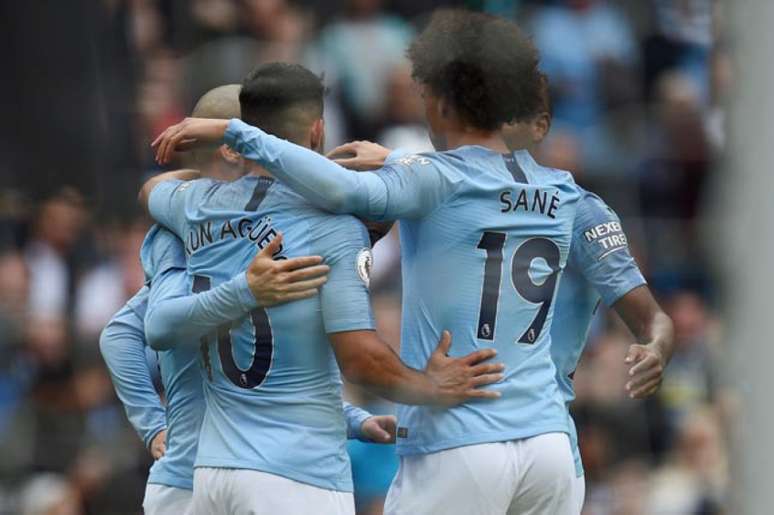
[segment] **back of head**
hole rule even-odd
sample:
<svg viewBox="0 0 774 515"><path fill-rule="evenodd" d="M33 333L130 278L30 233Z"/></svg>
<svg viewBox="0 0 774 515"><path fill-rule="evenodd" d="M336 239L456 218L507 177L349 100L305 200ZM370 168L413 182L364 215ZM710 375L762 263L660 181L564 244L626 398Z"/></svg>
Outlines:
<svg viewBox="0 0 774 515"><path fill-rule="evenodd" d="M241 88L240 84L229 84L214 88L205 93L197 102L192 111L191 116L199 118L230 119L240 117L239 93ZM223 155L218 155L217 151L220 145L215 144L198 147L183 156L183 167L198 169L206 175L223 180L233 180L242 173L237 170L230 170L231 166L225 166L221 161Z"/></svg>
<svg viewBox="0 0 774 515"><path fill-rule="evenodd" d="M539 110L543 80L538 69L539 56L534 46L515 24L504 19L485 14L460 10L441 9L434 13L429 24L409 48L408 55L412 63L412 72L416 81L428 87L434 95L439 97L449 104L464 123L481 130L497 130L505 123L525 120Z"/></svg>
<svg viewBox="0 0 774 515"><path fill-rule="evenodd" d="M230 84L214 88L203 95L196 104L192 112L192 117L202 118L225 119L240 118L240 113L239 96L241 85L237 84Z"/></svg>
<svg viewBox="0 0 774 515"><path fill-rule="evenodd" d="M259 66L247 75L243 82L239 97L242 120L278 137L306 146L310 146L308 138L310 127L322 117L324 89L321 78L301 65L285 63L270 63Z"/></svg>

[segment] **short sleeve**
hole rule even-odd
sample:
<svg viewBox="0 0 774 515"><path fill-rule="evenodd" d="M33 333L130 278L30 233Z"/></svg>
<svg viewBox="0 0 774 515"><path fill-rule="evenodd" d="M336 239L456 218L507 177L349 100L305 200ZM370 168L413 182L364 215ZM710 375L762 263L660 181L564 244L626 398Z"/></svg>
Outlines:
<svg viewBox="0 0 774 515"><path fill-rule="evenodd" d="M381 169L374 172L385 184L384 210L379 219L387 220L420 218L430 213L451 195L455 185L448 175L445 165L437 158L419 154L414 154L391 160Z"/></svg>
<svg viewBox="0 0 774 515"><path fill-rule="evenodd" d="M615 212L598 197L585 191L577 208L572 242L570 249L569 263L582 273L586 279L599 294L605 304L610 306L631 290L646 283L644 278L629 250L628 241L618 217Z"/></svg>
<svg viewBox="0 0 774 515"><path fill-rule="evenodd" d="M327 283L321 288L320 297L324 327L327 333L361 330L374 330L375 324L370 305L368 289L373 258L371 252L368 234L362 223L350 216L329 216L319 229L324 235L316 239L315 252L325 257L325 264L331 266Z"/></svg>
<svg viewBox="0 0 774 515"><path fill-rule="evenodd" d="M148 203L148 209L151 216L154 220L171 231L179 237L182 238L184 234L186 217L185 207L186 203L186 197L190 194L192 185L197 181L167 180L169 181L162 181L153 188L149 196Z"/></svg>

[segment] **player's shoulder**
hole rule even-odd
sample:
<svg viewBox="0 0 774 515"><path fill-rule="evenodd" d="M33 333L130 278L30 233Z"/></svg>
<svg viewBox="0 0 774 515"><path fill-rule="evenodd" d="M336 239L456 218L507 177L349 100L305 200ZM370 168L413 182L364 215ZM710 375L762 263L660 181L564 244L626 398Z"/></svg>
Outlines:
<svg viewBox="0 0 774 515"><path fill-rule="evenodd" d="M216 181L210 178L199 178L191 180L169 180L160 182L151 193L151 197L160 192L164 192L171 197L184 197L187 202L192 197L202 195L211 188Z"/></svg>
<svg viewBox="0 0 774 515"><path fill-rule="evenodd" d="M368 242L368 233L363 223L357 218L349 214L337 214L326 211L315 206L305 198L288 187L278 181L272 188L271 192L270 205L265 206L270 210L272 216L278 220L287 218L288 223L305 227L306 235L311 243L327 246L346 242L353 239L359 241L364 238Z"/></svg>
<svg viewBox="0 0 774 515"><path fill-rule="evenodd" d="M188 200L192 208L203 207L212 210L238 210L253 211L258 209L275 183L274 179L270 177L251 175L245 175L232 181L227 181L212 179L203 179L196 187L196 191L191 194Z"/></svg>
<svg viewBox="0 0 774 515"><path fill-rule="evenodd" d="M149 299L149 290L148 286L144 286L139 290L114 314L106 325L103 335L107 336L120 327L129 327L143 331L143 323Z"/></svg>
<svg viewBox="0 0 774 515"><path fill-rule="evenodd" d="M126 303L123 309L133 312L140 320L144 320L145 315L149 299L149 295L150 291L148 285L142 285L144 286L130 298Z"/></svg>
<svg viewBox="0 0 774 515"><path fill-rule="evenodd" d="M452 181L457 180L462 177L462 173L470 164L470 156L462 149L456 149L445 151L434 151L404 154L400 157L389 162L385 167L387 169L402 170L410 170L418 175L436 173Z"/></svg>
<svg viewBox="0 0 774 515"><path fill-rule="evenodd" d="M620 222L618 215L603 199L596 194L585 189L579 186L576 186L580 196L576 213L576 228L581 230L583 226L613 221Z"/></svg>
<svg viewBox="0 0 774 515"><path fill-rule="evenodd" d="M140 258L147 283L157 274L162 272L170 268L185 268L186 263L183 245L180 239L170 231L155 223L146 234L140 252Z"/></svg>
<svg viewBox="0 0 774 515"><path fill-rule="evenodd" d="M367 229L361 220L350 214L334 214L320 210L314 209L310 213L309 220L313 238L327 246L337 246L340 244L368 244L370 241Z"/></svg>
<svg viewBox="0 0 774 515"><path fill-rule="evenodd" d="M519 150L512 153L518 166L526 177L527 182L541 186L552 186L567 190L580 198L580 187L576 184L572 173L568 171L556 168L544 166L537 162L527 150Z"/></svg>

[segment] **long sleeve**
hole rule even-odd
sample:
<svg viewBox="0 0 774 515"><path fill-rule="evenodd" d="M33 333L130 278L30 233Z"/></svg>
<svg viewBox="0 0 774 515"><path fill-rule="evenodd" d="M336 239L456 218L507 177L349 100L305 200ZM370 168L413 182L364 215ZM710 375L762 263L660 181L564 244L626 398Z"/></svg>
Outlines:
<svg viewBox="0 0 774 515"><path fill-rule="evenodd" d="M145 320L146 335L149 345L153 348L159 350L167 349L181 343L197 343L199 338L218 326L240 318L257 307L257 303L248 286L245 272L213 289L193 294L189 293L189 277L183 270L172 269L157 277L152 283L149 304Z"/></svg>
<svg viewBox="0 0 774 515"><path fill-rule="evenodd" d="M244 157L261 165L277 178L318 207L336 213L348 213L367 219L379 220L418 217L430 211L449 193L451 184L429 158L420 156L405 158L398 162L390 162L381 169L370 172L353 172L309 149L268 134L235 118L229 122L223 141Z"/></svg>
<svg viewBox="0 0 774 515"><path fill-rule="evenodd" d="M101 333L99 345L101 353L110 373L114 387L130 422L148 448L154 436L166 428L166 411L153 384L147 361L143 328L143 322L139 315L126 306L114 316Z"/></svg>
<svg viewBox="0 0 774 515"><path fill-rule="evenodd" d="M374 415L365 410L347 402L343 402L343 408L347 426L347 439L357 439L365 441L368 441L363 435L361 430L363 422Z"/></svg>

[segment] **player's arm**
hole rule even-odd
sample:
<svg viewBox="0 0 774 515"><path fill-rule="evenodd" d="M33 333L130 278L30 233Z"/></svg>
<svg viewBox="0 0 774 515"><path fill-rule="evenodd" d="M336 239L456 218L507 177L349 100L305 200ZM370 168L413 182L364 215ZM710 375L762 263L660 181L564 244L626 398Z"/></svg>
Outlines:
<svg viewBox="0 0 774 515"><path fill-rule="evenodd" d="M144 210L148 211L150 194L156 186L165 181L186 181L198 179L202 176L199 171L191 169L183 169L159 174L151 178L144 183L138 195L138 201L140 205Z"/></svg>
<svg viewBox="0 0 774 515"><path fill-rule="evenodd" d="M347 424L347 435L348 439L358 439L365 442L382 443L394 443L396 438L396 418L392 415L373 415L367 411L351 404L347 402L343 402L343 409Z"/></svg>
<svg viewBox="0 0 774 515"><path fill-rule="evenodd" d="M424 404L453 405L471 398L492 398L498 396L496 392L481 390L476 387L501 380L502 365L482 363L496 355L493 349L481 350L463 358L455 359L446 356L451 342L450 335L445 333L441 343L431 357L425 370L415 370L405 365L398 356L374 331L374 322L369 303L368 282L370 251L368 238L364 226L351 217L336 217L327 225L321 222L315 229L315 244L331 268L328 283L321 288L320 299L324 326L343 374L349 381L359 385L382 397L405 404Z"/></svg>
<svg viewBox="0 0 774 515"><path fill-rule="evenodd" d="M637 344L631 345L626 358L626 363L631 366L629 371L630 379L626 386L632 398L644 398L655 392L660 384L663 371L672 355L673 339L672 323L654 299L634 259L629 252L628 242L618 217L602 200L592 194L584 193L578 205L569 260L570 264L578 269L601 296L603 302L618 312L637 340Z"/></svg>
<svg viewBox="0 0 774 515"><path fill-rule="evenodd" d="M209 182L204 179L200 180L200 173L195 170L186 169L163 173L150 179L142 186L138 198L141 205L156 222L170 231L183 241L185 237L186 213L186 203L191 195L198 194L197 186L204 182L209 186Z"/></svg>
<svg viewBox="0 0 774 515"><path fill-rule="evenodd" d="M99 344L100 351L109 371L116 392L123 405L128 418L147 448L152 449L154 440L166 430L166 412L154 387L149 368L146 360L143 322L140 317L125 305L110 321L101 333ZM158 458L158 453L154 452L154 458Z"/></svg>
<svg viewBox="0 0 774 515"><path fill-rule="evenodd" d="M278 235L253 259L247 270L228 281L210 290L193 294L189 293L189 278L184 269L168 269L152 279L149 305L145 321L146 335L149 345L156 350L168 349L178 344L195 342L202 336L221 325L240 318L256 308L272 306L317 295L320 287L326 282L329 266L321 264L322 259L319 255L275 261L271 257L281 248L282 236Z"/></svg>
<svg viewBox="0 0 774 515"><path fill-rule="evenodd" d="M363 218L380 220L418 217L432 210L450 193L451 185L426 158L418 159L414 164L419 166L387 166L375 172L353 172L311 150L268 134L236 119L230 121L189 118L165 131L152 143L157 150L157 160L161 163L168 162L173 151L193 141L223 141L247 159L254 161L266 168L269 172L320 208L337 213L350 213Z"/></svg>
<svg viewBox="0 0 774 515"><path fill-rule="evenodd" d="M344 377L351 382L367 389L378 396L403 404L422 405L453 406L475 398L499 398L499 392L484 390L478 387L501 381L504 368L502 364L483 363L496 355L493 349L480 350L461 358L451 358L447 356L451 343L451 334L444 332L440 343L431 356L425 369L421 371L406 366L388 344L381 340L373 329L328 334Z"/></svg>
<svg viewBox="0 0 774 515"><path fill-rule="evenodd" d="M648 287L644 285L630 291L613 304L613 308L618 312L639 343L631 345L625 359L627 364L632 365L629 371L630 379L626 386L632 398L643 398L655 393L661 383L663 372L672 356L674 345L674 332L672 320L661 308L653 297Z"/></svg>
<svg viewBox="0 0 774 515"><path fill-rule="evenodd" d="M393 150L375 143L367 141L353 141L339 146L331 150L326 156L338 164L350 170L366 171L379 169L389 162L394 162L409 154L401 149ZM361 220L367 228L372 246L388 234L394 225L395 221L380 222L365 220Z"/></svg>

